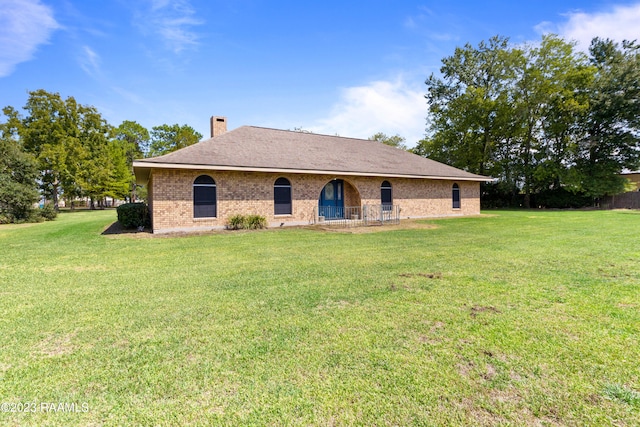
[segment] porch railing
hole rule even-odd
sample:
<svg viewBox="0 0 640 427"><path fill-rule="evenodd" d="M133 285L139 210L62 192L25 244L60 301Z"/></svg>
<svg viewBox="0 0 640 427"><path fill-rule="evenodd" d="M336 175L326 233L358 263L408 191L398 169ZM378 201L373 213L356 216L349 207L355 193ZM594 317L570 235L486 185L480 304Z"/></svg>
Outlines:
<svg viewBox="0 0 640 427"><path fill-rule="evenodd" d="M400 217L400 207L396 205L364 205L361 207L346 207L320 206L314 208L314 224L324 224L329 226L344 227L351 227L390 224L398 224Z"/></svg>
<svg viewBox="0 0 640 427"><path fill-rule="evenodd" d="M388 205L364 205L363 209L364 213L364 218L366 225L398 224L400 220L400 207L397 205Z"/></svg>

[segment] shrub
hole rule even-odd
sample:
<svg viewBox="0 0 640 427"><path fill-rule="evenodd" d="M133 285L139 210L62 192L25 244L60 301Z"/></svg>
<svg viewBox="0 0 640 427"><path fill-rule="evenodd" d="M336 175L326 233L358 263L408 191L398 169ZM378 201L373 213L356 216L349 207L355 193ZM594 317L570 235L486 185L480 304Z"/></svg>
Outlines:
<svg viewBox="0 0 640 427"><path fill-rule="evenodd" d="M519 190L515 187L503 181L500 181L495 183L485 183L481 184L481 209L488 209L499 208L518 207L523 203L523 196L519 194Z"/></svg>
<svg viewBox="0 0 640 427"><path fill-rule="evenodd" d="M574 193L562 188L557 189L547 189L532 193L530 204L532 208L552 208L556 209L577 208L587 207L593 204L593 200L589 197L582 193ZM506 183L500 180L500 182L481 185L481 209L520 207L524 206L524 196L517 187L511 187Z"/></svg>
<svg viewBox="0 0 640 427"><path fill-rule="evenodd" d="M248 215L246 218L246 227L244 228L251 229L262 229L267 227L267 222L265 217L257 215Z"/></svg>
<svg viewBox="0 0 640 427"><path fill-rule="evenodd" d="M242 215L238 214L230 217L227 222L227 229L236 230L245 228L244 227L245 217Z"/></svg>
<svg viewBox="0 0 640 427"><path fill-rule="evenodd" d="M574 193L562 188L558 189L552 190L543 190L536 195L534 200L536 206L547 208L556 208L560 209L571 208L580 208L593 205L593 202L591 198L581 193Z"/></svg>
<svg viewBox="0 0 640 427"><path fill-rule="evenodd" d="M227 229L233 230L246 229L261 229L267 227L267 222L265 217L258 215L243 215L237 214L229 218L227 222Z"/></svg>
<svg viewBox="0 0 640 427"><path fill-rule="evenodd" d="M0 211L0 224L6 224L13 223L17 224L28 223L38 223L53 220L56 218L58 213L51 204L47 204L42 208L30 208L21 210L17 216L15 209L11 211L5 210Z"/></svg>
<svg viewBox="0 0 640 427"><path fill-rule="evenodd" d="M17 220L16 219L16 223L22 222L35 223L40 223L45 221L45 219L41 214L40 209L32 209L34 210L30 210L28 215L25 219Z"/></svg>
<svg viewBox="0 0 640 427"><path fill-rule="evenodd" d="M46 203L39 211L39 215L45 220L49 221L54 220L57 216L58 212L55 209L51 203Z"/></svg>
<svg viewBox="0 0 640 427"><path fill-rule="evenodd" d="M147 205L144 203L127 203L117 207L117 212L118 222L125 228L132 228L149 227L151 222Z"/></svg>

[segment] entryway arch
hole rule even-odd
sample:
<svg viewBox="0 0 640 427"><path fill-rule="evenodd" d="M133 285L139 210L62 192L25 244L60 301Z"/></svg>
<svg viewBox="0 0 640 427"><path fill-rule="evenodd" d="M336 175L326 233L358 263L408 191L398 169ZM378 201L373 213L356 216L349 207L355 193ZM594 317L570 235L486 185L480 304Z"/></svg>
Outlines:
<svg viewBox="0 0 640 427"><path fill-rule="evenodd" d="M361 206L361 200L360 195L356 187L346 180L339 178L335 178L325 183L318 198L318 215L327 219L342 219L352 216L356 211L359 213Z"/></svg>

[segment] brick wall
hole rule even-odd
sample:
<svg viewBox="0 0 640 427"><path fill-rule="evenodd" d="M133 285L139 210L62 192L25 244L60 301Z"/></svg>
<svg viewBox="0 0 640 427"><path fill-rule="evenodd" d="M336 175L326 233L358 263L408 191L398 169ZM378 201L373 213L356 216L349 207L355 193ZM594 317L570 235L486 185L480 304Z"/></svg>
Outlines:
<svg viewBox="0 0 640 427"><path fill-rule="evenodd" d="M238 214L257 214L266 217L269 223L309 224L314 218L314 209L318 204L318 199L325 184L334 178L343 179L345 183L345 206L360 206L364 204L380 204L380 185L385 179L392 184L393 203L400 206L402 218L407 218L478 214L480 210L479 187L477 182L412 179L293 174L222 171L153 169L149 181L149 198L154 232L222 228L229 217ZM215 179L217 195L217 218L193 218L193 180L204 173ZM280 177L286 177L292 184L292 215L274 215L273 188L275 180ZM453 209L451 192L454 181L460 186L461 209Z"/></svg>

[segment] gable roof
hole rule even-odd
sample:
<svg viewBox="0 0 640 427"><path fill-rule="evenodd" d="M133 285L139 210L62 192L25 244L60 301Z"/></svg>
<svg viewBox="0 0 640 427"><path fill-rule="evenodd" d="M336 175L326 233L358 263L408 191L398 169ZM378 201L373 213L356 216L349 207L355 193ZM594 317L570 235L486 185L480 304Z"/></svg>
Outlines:
<svg viewBox="0 0 640 427"><path fill-rule="evenodd" d="M139 183L147 182L150 170L155 168L252 171L290 173L335 174L357 176L372 176L490 181L491 178L470 173L376 141L248 126L244 126L165 155L133 161L134 170Z"/></svg>

